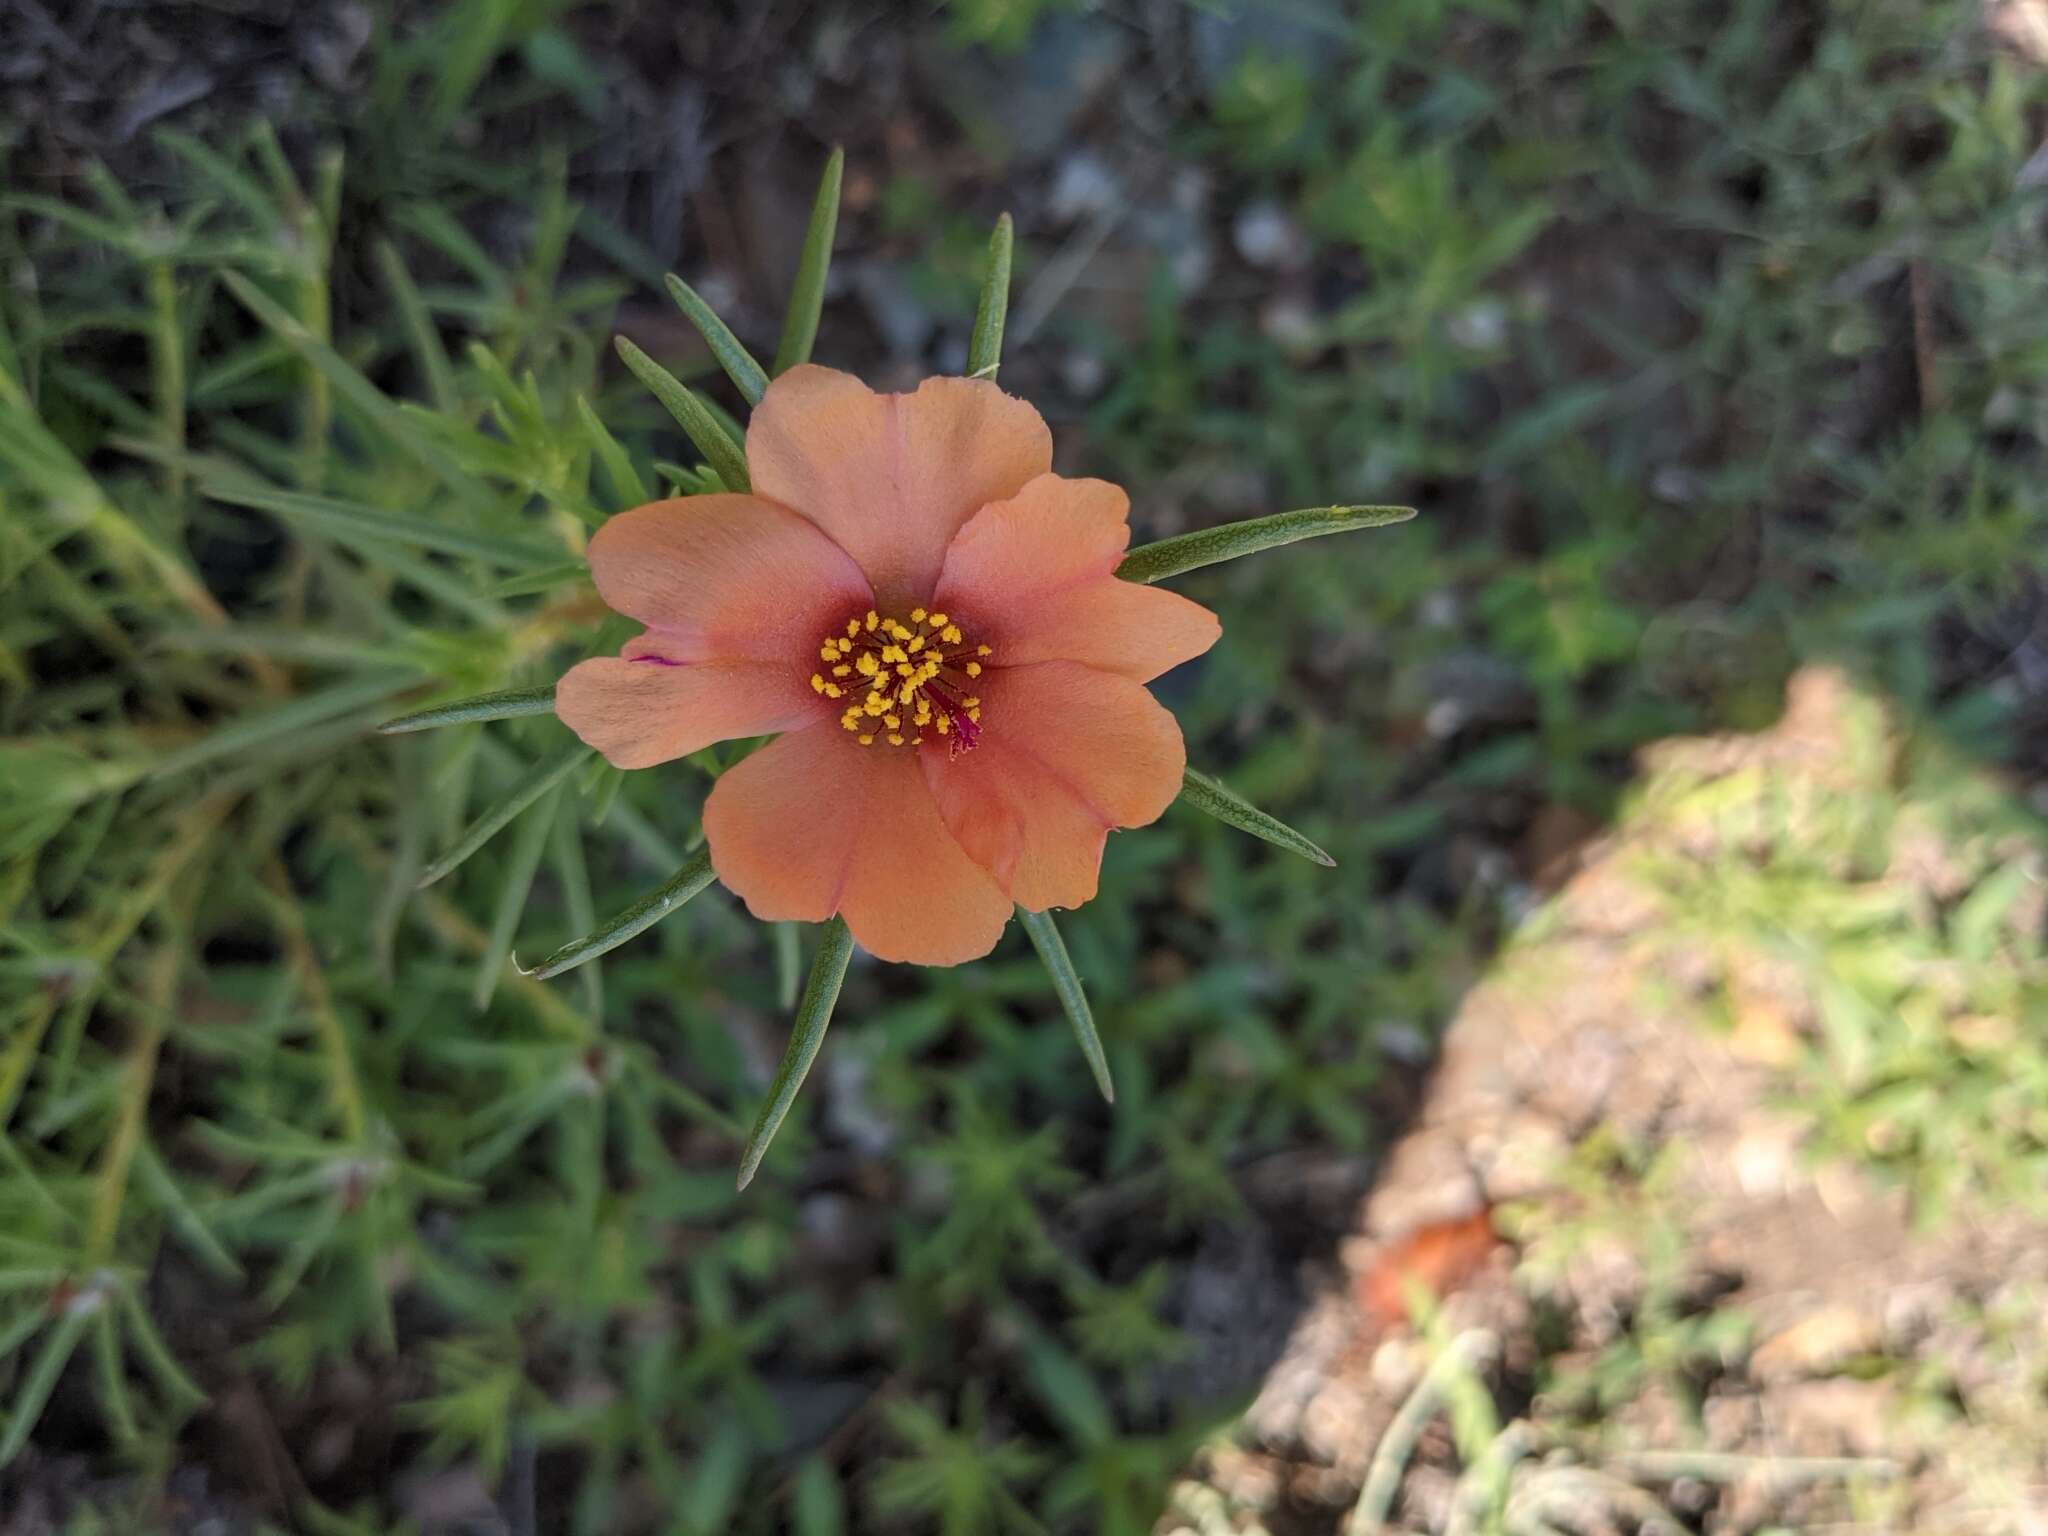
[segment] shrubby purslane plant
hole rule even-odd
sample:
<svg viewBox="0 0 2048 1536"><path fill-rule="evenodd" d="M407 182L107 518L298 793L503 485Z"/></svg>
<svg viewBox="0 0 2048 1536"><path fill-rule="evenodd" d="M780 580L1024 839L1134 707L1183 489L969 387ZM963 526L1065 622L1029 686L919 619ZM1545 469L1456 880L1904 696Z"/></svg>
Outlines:
<svg viewBox="0 0 2048 1536"><path fill-rule="evenodd" d="M552 710L617 769L650 769L730 740L775 738L720 773L703 809L704 850L665 887L541 963L532 975L557 976L642 931L718 879L764 921L826 924L786 1056L741 1160L740 1185L749 1182L821 1043L855 941L882 960L946 967L987 955L1015 912L1040 953L1104 1097L1114 1093L1083 988L1048 913L1092 899L1108 832L1152 823L1180 796L1232 824L1327 866L1316 845L1188 766L1179 725L1143 686L1218 641L1217 616L1151 581L1278 544L1412 517L1405 507L1321 507L1207 530L1127 552L1129 496L1116 485L1052 474L1052 436L1038 411L996 386L1011 260L1011 221L997 222L966 377L927 378L914 393L878 394L850 375L810 363L843 163L835 152L820 190L772 379L698 294L672 276L669 289L753 410L742 450L706 403L622 336L619 355L674 415L706 460L688 494L639 505L606 521L586 546L591 577L608 606L645 627L616 654L583 660L555 688L471 700L392 721L391 731ZM544 764L425 873L436 880L581 763L574 749Z"/></svg>

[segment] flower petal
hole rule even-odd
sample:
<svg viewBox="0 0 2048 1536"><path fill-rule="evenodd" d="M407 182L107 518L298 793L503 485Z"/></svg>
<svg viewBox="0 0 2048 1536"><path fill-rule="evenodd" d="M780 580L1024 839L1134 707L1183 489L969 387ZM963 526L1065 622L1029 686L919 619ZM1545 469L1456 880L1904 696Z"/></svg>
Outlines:
<svg viewBox="0 0 2048 1536"><path fill-rule="evenodd" d="M851 375L804 364L775 378L753 412L747 435L747 454L754 490L807 516L849 552L865 572L884 611L899 611L928 600L950 539L987 503L1011 496L1051 465L1051 435L1036 410L987 381L948 377L926 379L914 394L877 394Z"/></svg>
<svg viewBox="0 0 2048 1536"><path fill-rule="evenodd" d="M610 518L591 538L586 555L599 593L610 607L647 625L666 656L675 661L742 660L773 662L801 669L797 681L805 684L821 635L871 603L869 587L852 559L810 522L783 507L753 496L721 494L671 499L640 506Z"/></svg>
<svg viewBox="0 0 2048 1536"><path fill-rule="evenodd" d="M1067 661L994 671L982 680L980 744L955 758L929 741L921 754L927 782L954 837L1016 903L1030 910L1078 906L1095 896L1106 832L1155 820L1180 792L1186 754L1178 723L1142 686L1128 679Z"/></svg>
<svg viewBox="0 0 2048 1536"><path fill-rule="evenodd" d="M704 826L718 878L761 920L822 921L838 912L862 946L882 960L930 965L953 965L985 955L997 943L1013 905L948 832L910 750L858 746L834 721L780 737L720 776L705 805Z"/></svg>
<svg viewBox="0 0 2048 1536"><path fill-rule="evenodd" d="M1221 632L1212 612L1174 593L1119 580L1114 574L1128 544L1128 498L1120 488L1096 479L1068 479L1048 474L1034 479L1015 496L982 509L963 527L948 550L933 604L971 626L976 639L993 646L995 668L1058 660L1079 662L1143 682L1211 648Z"/></svg>
<svg viewBox="0 0 2048 1536"><path fill-rule="evenodd" d="M694 752L717 741L781 731L814 720L826 707L807 688L791 688L786 668L755 662L708 662L665 664L649 651L648 636L630 641L623 656L590 658L570 669L556 686L555 713L575 734L621 769L645 768Z"/></svg>

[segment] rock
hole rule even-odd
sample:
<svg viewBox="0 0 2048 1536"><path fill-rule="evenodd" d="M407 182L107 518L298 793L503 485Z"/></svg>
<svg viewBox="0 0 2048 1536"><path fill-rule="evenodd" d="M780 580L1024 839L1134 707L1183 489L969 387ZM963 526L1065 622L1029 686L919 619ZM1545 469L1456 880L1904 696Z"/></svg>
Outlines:
<svg viewBox="0 0 2048 1536"><path fill-rule="evenodd" d="M1435 1052L1435 1044L1429 1035L1410 1020L1386 1020L1377 1025L1374 1030L1375 1045L1383 1055L1408 1065L1419 1065L1428 1061Z"/></svg>
<svg viewBox="0 0 2048 1536"><path fill-rule="evenodd" d="M1361 1448L1368 1450L1375 1436L1367 1433L1368 1412L1371 1400L1358 1384L1343 1378L1327 1383L1309 1403L1302 1416L1299 1431L1303 1447L1312 1460L1330 1466L1341 1466L1362 1454ZM1385 1418L1391 1410L1382 1410L1378 1417Z"/></svg>
<svg viewBox="0 0 2048 1536"><path fill-rule="evenodd" d="M1259 318L1260 332L1296 360L1304 359L1323 348L1326 340L1324 329L1312 307L1300 297L1283 293L1261 307Z"/></svg>
<svg viewBox="0 0 2048 1536"><path fill-rule="evenodd" d="M1030 28L1023 50L1014 54L957 47L935 29L915 47L915 67L933 98L953 104L1025 161L1045 161L1080 138L1076 120L1124 79L1133 44L1131 30L1106 10L1059 7L1049 11Z"/></svg>
<svg viewBox="0 0 2048 1536"><path fill-rule="evenodd" d="M1760 1344L1750 1357L1747 1373L1753 1381L1768 1383L1828 1375L1856 1357L1880 1351L1885 1338L1881 1320L1862 1309L1837 1304L1812 1313Z"/></svg>
<svg viewBox="0 0 2048 1536"><path fill-rule="evenodd" d="M1375 1188L1365 1201L1360 1225L1362 1232L1383 1242L1403 1237L1428 1225L1467 1217L1484 1205L1484 1191L1458 1140L1443 1130L1425 1128L1406 1137L1392 1150Z"/></svg>
<svg viewBox="0 0 2048 1536"><path fill-rule="evenodd" d="M1083 149L1068 155L1061 162L1054 176L1048 199L1047 213L1057 222L1070 223L1115 207L1127 199L1121 180L1093 150Z"/></svg>
<svg viewBox="0 0 2048 1536"><path fill-rule="evenodd" d="M1301 229L1279 204L1261 200L1242 209L1232 222L1232 243L1239 256L1249 264L1264 270L1294 271L1306 264L1310 254L1309 244Z"/></svg>
<svg viewBox="0 0 2048 1536"><path fill-rule="evenodd" d="M1100 394L1107 381L1108 373L1107 366L1099 354L1083 348L1072 348L1065 353L1060 363L1060 376L1062 385L1070 395L1079 400L1091 400Z"/></svg>
<svg viewBox="0 0 2048 1536"><path fill-rule="evenodd" d="M1390 1400L1398 1401L1406 1398L1420 1380L1429 1363L1429 1352L1425 1343L1411 1334L1402 1333L1388 1337L1375 1349L1371 1358L1369 1373L1374 1390Z"/></svg>
<svg viewBox="0 0 2048 1536"><path fill-rule="evenodd" d="M1771 1394L1771 1413L1781 1448L1792 1453L1817 1456L1833 1455L1878 1456L1893 1448L1893 1425L1898 1409L1891 1383L1884 1381L1859 1381L1846 1378L1792 1383Z"/></svg>
<svg viewBox="0 0 2048 1536"><path fill-rule="evenodd" d="M1483 299L1465 307L1452 316L1447 327L1450 338L1463 349L1476 352L1493 352L1503 346L1507 339L1509 318L1507 307L1499 299Z"/></svg>
<svg viewBox="0 0 2048 1536"><path fill-rule="evenodd" d="M1804 1130L1796 1123L1781 1117L1757 1114L1740 1126L1728 1161L1742 1193L1753 1200L1781 1198L1804 1182L1799 1163L1799 1150L1804 1140Z"/></svg>
<svg viewBox="0 0 2048 1536"><path fill-rule="evenodd" d="M1528 1199L1551 1188L1570 1151L1570 1141L1557 1121L1531 1112L1516 1113L1496 1127L1467 1133L1466 1145L1473 1162L1478 1166L1485 1198L1492 1203Z"/></svg>

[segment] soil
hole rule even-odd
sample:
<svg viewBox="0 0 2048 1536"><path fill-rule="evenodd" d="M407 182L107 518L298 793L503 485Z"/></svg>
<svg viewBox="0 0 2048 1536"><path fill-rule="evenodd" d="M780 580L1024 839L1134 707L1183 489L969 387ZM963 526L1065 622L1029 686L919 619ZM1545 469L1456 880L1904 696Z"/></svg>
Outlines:
<svg viewBox="0 0 2048 1536"><path fill-rule="evenodd" d="M1237 1437L1212 1451L1175 1495L1169 1535L1267 1531L1279 1536L1384 1528L1350 1523L1371 1466L1400 1470L1385 1530L1458 1531L1484 1489L1435 1415L1410 1445L1388 1435L1446 1338L1465 1340L1501 1414L1510 1530L1739 1533L1769 1530L2020 1532L2048 1531L2048 1450L2039 1431L2048 1222L1980 1203L1932 1228L1913 1220L1903 1189L1879 1185L1861 1166L1806 1155L1807 1125L1783 1073L1806 1027L1805 1004L1765 953L1702 953L1645 869L1656 853L1717 854L1699 828L1643 814L1581 851L1575 870L1456 1014L1418 1120L1393 1147ZM1659 776L1697 782L1762 770L1796 802L1834 792L1857 701L1841 672L1811 667L1794 677L1782 722L1762 735L1665 742L1643 755L1652 804ZM1655 1338L1711 1316L1736 1325L1705 1334L1671 1381L1648 1371L1594 1403L1564 1384L1595 1370L1633 1333ZM1938 888L1940 855L1924 849L1896 878ZM1732 976L1743 1003L1731 1025L1716 1006ZM1433 1346L1410 1324L1411 1307L1432 1322Z"/></svg>

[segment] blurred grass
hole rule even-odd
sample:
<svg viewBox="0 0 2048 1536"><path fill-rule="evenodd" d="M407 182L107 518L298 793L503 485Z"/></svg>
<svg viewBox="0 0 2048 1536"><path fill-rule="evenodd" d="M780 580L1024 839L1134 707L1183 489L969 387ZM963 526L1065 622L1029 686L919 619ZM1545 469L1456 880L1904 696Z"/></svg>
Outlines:
<svg viewBox="0 0 2048 1536"><path fill-rule="evenodd" d="M395 1468L540 1469L565 1530L1147 1530L1186 1451L1247 1381L1178 1368L1219 1346L1175 1327L1170 1276L1213 1226L1247 1218L1235 1169L1283 1148L1369 1149L1395 1042L1432 1033L1528 902L1533 822L1549 808L1604 816L1640 743L1681 729L1767 720L1795 658L1840 654L1905 709L1934 752L2033 762L2044 398L2039 73L1982 36L1974 6L1915 3L1471 7L1410 0L1240 59L1174 130L1235 202L1272 199L1307 231L1320 286L1308 331L1270 334L1244 305L1183 298L1164 269L1079 438L1086 460L1172 522L1347 501L1414 501L1421 521L1199 573L1184 588L1225 615L1225 645L1167 691L1198 758L1337 859L1324 872L1184 811L1109 848L1101 900L1064 925L1118 1088L1105 1110L1022 936L981 967L907 978L856 964L818 1073L744 1199L730 1171L784 1028L774 945L716 892L559 984L508 973L672 876L696 837L697 776L572 768L534 819L414 897L420 871L568 739L547 716L380 739L368 727L404 709L548 683L574 657L615 641L579 572L582 538L612 510L701 473L655 403L602 365L630 242L591 226L560 154L506 164L466 146L497 110L587 78L556 7L466 2L379 43L371 90L316 154L289 156L265 128L207 145L165 136L174 183L0 200L0 699L0 1377L7 1441L100 1456L135 1473L139 1512L178 1456L196 1401L262 1400L295 1451L335 1419L341 1382L380 1384L347 1450L290 1474L292 1527L393 1531ZM1836 1044L1862 1053L1823 1105L1827 1133L1934 1194L1977 1176L2034 1177L2041 1144L1971 1057L1925 1052L1890 995ZM2009 879L1948 925L1864 910L1849 872L1766 865L1743 921L1838 912L1855 942L2011 982L1991 961ZM960 295L983 229L892 193L896 234L931 237L921 291ZM961 38L1022 42L1044 6L956 6ZM1143 1212L1110 1242L1086 1228L1076 1198L1106 1184ZM469 220L508 203L524 216L517 253L479 242ZM1891 817L1906 793L1877 778L1846 817ZM1968 1135L1935 1134L1960 1082ZM376 282L336 309L340 271Z"/></svg>

